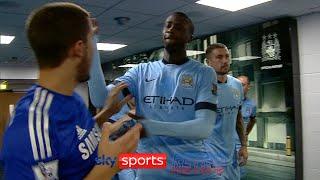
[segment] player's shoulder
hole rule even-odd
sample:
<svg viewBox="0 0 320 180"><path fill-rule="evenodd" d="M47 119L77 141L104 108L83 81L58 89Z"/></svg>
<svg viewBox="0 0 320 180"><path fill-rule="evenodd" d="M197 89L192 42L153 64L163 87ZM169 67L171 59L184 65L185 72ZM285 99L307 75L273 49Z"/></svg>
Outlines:
<svg viewBox="0 0 320 180"><path fill-rule="evenodd" d="M240 80L230 75L227 75L228 79L229 82L236 85L241 87L242 85Z"/></svg>
<svg viewBox="0 0 320 180"><path fill-rule="evenodd" d="M51 119L65 119L61 117L72 113L82 108L86 108L84 103L80 95L75 92L70 96L59 93L38 85L34 85L27 93L19 102L16 109L15 108L15 113L21 111L25 112L34 111L41 113L41 114L48 113Z"/></svg>
<svg viewBox="0 0 320 180"><path fill-rule="evenodd" d="M27 111L34 109L39 106L44 106L48 101L48 100L52 102L53 98L53 94L52 96L46 89L41 87L42 86L34 85L33 85L19 101L18 101L14 110L15 114L22 113L22 114L26 112Z"/></svg>
<svg viewBox="0 0 320 180"><path fill-rule="evenodd" d="M215 76L215 70L211 67L204 64L199 61L192 59L190 59L190 63L191 63L193 68L195 68L195 70L201 72L201 74L203 74L205 76L209 74L214 74Z"/></svg>
<svg viewBox="0 0 320 180"><path fill-rule="evenodd" d="M243 89L241 81L234 77L230 75L228 75L228 79L227 81L229 85L230 86L236 89L243 94Z"/></svg>
<svg viewBox="0 0 320 180"><path fill-rule="evenodd" d="M256 106L256 102L252 99L247 98L246 100L248 101L248 105L249 104L252 106Z"/></svg>
<svg viewBox="0 0 320 180"><path fill-rule="evenodd" d="M26 93L25 96L22 97L17 104L11 119L4 135L4 140L6 157L23 153L27 157L32 157L31 146L35 141L39 142L42 140L40 139L49 138L49 132L53 134L52 128L53 122L55 125L55 121L52 120L52 114L54 117L55 113L49 113L54 99L53 95L46 89L37 85L33 85ZM34 151L35 146L32 146Z"/></svg>
<svg viewBox="0 0 320 180"><path fill-rule="evenodd" d="M57 109L63 108L66 104L67 100L61 97L58 97L56 93L38 85L33 85L27 92L18 102L14 111L15 116L14 120L24 119L28 117L31 111L40 114L51 111L56 109L57 113L60 110ZM52 115L55 115L56 113L52 113Z"/></svg>
<svg viewBox="0 0 320 180"><path fill-rule="evenodd" d="M72 95L73 98L77 104L82 106L86 106L84 102L82 97L81 96L81 95L74 91Z"/></svg>
<svg viewBox="0 0 320 180"><path fill-rule="evenodd" d="M161 60L157 60L159 61L152 61L144 63L140 63L129 69L129 71L133 71L144 72L148 69L152 69L161 67Z"/></svg>

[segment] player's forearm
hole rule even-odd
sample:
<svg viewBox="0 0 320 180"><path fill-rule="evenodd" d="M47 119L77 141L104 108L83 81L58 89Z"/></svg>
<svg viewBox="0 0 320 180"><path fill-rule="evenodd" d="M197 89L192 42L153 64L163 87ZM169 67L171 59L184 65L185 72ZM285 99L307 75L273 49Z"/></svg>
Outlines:
<svg viewBox="0 0 320 180"><path fill-rule="evenodd" d="M244 125L241 113L239 110L237 117L236 130L240 140L241 144L241 146L247 146L247 142L246 137L244 131Z"/></svg>
<svg viewBox="0 0 320 180"><path fill-rule="evenodd" d="M166 122L149 119L142 120L141 122L144 126L145 130L146 130L148 135L160 135L176 137L186 139L203 139L208 138L211 134L215 123L216 117L216 113L215 111L203 109L204 110L198 110L196 113L196 118L191 120L179 122L174 122L170 121Z"/></svg>
<svg viewBox="0 0 320 180"><path fill-rule="evenodd" d="M87 180L100 180L102 179L107 180L111 180L111 179L117 172L117 171L116 167L111 168L106 166L99 165L95 165L94 167L84 179Z"/></svg>
<svg viewBox="0 0 320 180"><path fill-rule="evenodd" d="M90 98L93 105L97 108L102 108L106 99L107 95L105 80L101 64L99 53L96 46L97 41L98 41L96 36L94 36L92 42L93 40L93 60L91 65L90 74L90 80L88 81Z"/></svg>
<svg viewBox="0 0 320 180"><path fill-rule="evenodd" d="M256 119L255 118L251 118L247 126L246 133L246 135L250 135L249 134L253 128L256 122Z"/></svg>

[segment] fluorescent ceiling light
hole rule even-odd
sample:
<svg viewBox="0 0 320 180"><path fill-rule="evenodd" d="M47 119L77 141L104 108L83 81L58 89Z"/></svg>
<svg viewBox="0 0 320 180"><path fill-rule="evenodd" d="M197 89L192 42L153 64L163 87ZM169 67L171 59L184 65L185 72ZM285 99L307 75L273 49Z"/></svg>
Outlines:
<svg viewBox="0 0 320 180"><path fill-rule="evenodd" d="M188 57L189 56L193 56L201 54L202 54L206 53L203 51L189 50L186 51Z"/></svg>
<svg viewBox="0 0 320 180"><path fill-rule="evenodd" d="M103 51L113 51L124 47L128 45L121 44L117 44L105 43L97 43L97 49Z"/></svg>
<svg viewBox="0 0 320 180"><path fill-rule="evenodd" d="M10 44L15 37L16 36L12 36L0 35L0 44Z"/></svg>
<svg viewBox="0 0 320 180"><path fill-rule="evenodd" d="M126 65L121 65L117 67L124 68L131 68L136 66L139 64L124 64Z"/></svg>
<svg viewBox="0 0 320 180"><path fill-rule="evenodd" d="M0 90L6 90L7 88L7 81L2 81L4 82L0 83Z"/></svg>
<svg viewBox="0 0 320 180"><path fill-rule="evenodd" d="M272 0L200 0L195 3L200 4L212 7L226 10L231 11L237 11L243 9L260 4L271 1Z"/></svg>
<svg viewBox="0 0 320 180"><path fill-rule="evenodd" d="M243 57L233 58L231 59L233 60L244 61L249 60L258 59L262 57L254 56L241 56Z"/></svg>

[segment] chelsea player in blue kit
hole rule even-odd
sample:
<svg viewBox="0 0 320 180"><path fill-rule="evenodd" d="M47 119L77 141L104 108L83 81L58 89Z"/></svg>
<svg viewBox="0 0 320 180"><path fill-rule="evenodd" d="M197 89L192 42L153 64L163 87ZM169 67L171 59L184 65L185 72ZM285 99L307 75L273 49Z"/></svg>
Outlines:
<svg viewBox="0 0 320 180"><path fill-rule="evenodd" d="M212 173L203 173L199 171L192 171L208 162L209 154L203 140L208 138L211 133L215 123L216 115L216 107L217 99L216 94L213 90L217 85L216 74L213 69L186 57L186 44L191 41L194 28L192 22L185 14L178 12L172 14L166 19L163 31L164 53L163 59L155 62L143 63L131 69L123 76L115 80L127 83L130 92L135 97L136 105L136 115L142 117L141 121L146 131L147 137L141 139L137 151L143 153L167 153L167 169L160 170L144 169L136 169L136 180L164 180L213 179L216 175ZM90 98L98 100L100 96L104 96L105 86L101 81L90 84L96 87L89 88L94 91L90 95L97 96ZM190 172L184 172L176 169L190 168ZM91 80L97 80L96 77ZM99 83L103 85L94 85ZM173 168L178 171L172 171ZM96 73L99 71L92 71Z"/></svg>
<svg viewBox="0 0 320 180"><path fill-rule="evenodd" d="M38 83L34 85L18 103L4 135L3 148L1 154L1 159L4 165L4 175L6 179L109 179L119 170L116 163L109 166L97 165L96 159L102 156L115 158L121 153L131 152L135 150L139 139L141 124L136 125L124 135L113 142L109 142L109 136L115 129L113 125L103 124L102 133L95 122L101 122L119 110L120 106L128 100L120 102L116 98L121 90L125 88L126 84L120 84L110 94L106 108L93 119L83 101L78 94L74 93L74 89L79 82L88 81L93 48L92 39L95 27L91 21L89 13L81 7L71 3L51 3L43 6L32 13L29 18L26 25L28 38L37 59L40 70Z"/></svg>
<svg viewBox="0 0 320 180"><path fill-rule="evenodd" d="M243 90L240 81L228 74L230 67L230 59L229 52L226 46L220 43L216 43L209 46L206 51L207 64L215 69L218 76L218 82L217 91L218 95L217 114L216 124L210 137L205 141L211 151L213 165L216 167L222 167L223 171L217 179L228 179L233 180L240 179L239 169L235 158L237 158L236 149L236 140L235 142L236 131L241 140L241 146L239 152L239 158L243 159L241 165L245 164L247 157L247 152L246 141L243 130L243 124L241 114L241 106L243 98Z"/></svg>
<svg viewBox="0 0 320 180"><path fill-rule="evenodd" d="M244 99L242 105L241 111L244 123L245 136L248 137L249 134L254 126L256 122L256 106L255 102L247 97L247 94L250 89L250 82L248 77L243 75L238 77L237 77L240 81L242 83L244 95ZM243 166L240 167L240 173L242 179L246 174L246 172ZM238 137L236 138L237 142L237 150L238 152L241 146L241 143Z"/></svg>

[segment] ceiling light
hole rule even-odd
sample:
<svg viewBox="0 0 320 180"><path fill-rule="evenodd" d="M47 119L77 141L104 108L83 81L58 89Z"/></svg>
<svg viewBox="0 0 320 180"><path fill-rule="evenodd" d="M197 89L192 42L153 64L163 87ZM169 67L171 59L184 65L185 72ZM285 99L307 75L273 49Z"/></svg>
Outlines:
<svg viewBox="0 0 320 180"><path fill-rule="evenodd" d="M0 44L10 44L15 37L16 36L12 36L0 35Z"/></svg>
<svg viewBox="0 0 320 180"><path fill-rule="evenodd" d="M7 81L4 81L0 83L0 90L6 90L7 89L7 85L8 85Z"/></svg>
<svg viewBox="0 0 320 180"><path fill-rule="evenodd" d="M186 51L188 57L189 56L193 56L201 54L202 54L206 53L203 51L189 50Z"/></svg>
<svg viewBox="0 0 320 180"><path fill-rule="evenodd" d="M124 68L131 68L136 66L139 64L124 64L126 65L121 65L117 67Z"/></svg>
<svg viewBox="0 0 320 180"><path fill-rule="evenodd" d="M121 44L117 44L105 43L97 43L97 49L103 51L113 51L124 47L128 45Z"/></svg>
<svg viewBox="0 0 320 180"><path fill-rule="evenodd" d="M243 57L233 58L231 59L233 60L244 61L249 60L258 59L262 57L254 56L241 56Z"/></svg>
<svg viewBox="0 0 320 180"><path fill-rule="evenodd" d="M6 90L7 89L7 85L5 84L0 84L0 90Z"/></svg>
<svg viewBox="0 0 320 180"><path fill-rule="evenodd" d="M200 4L212 7L226 10L231 11L237 11L243 9L260 4L271 1L272 0L200 0L195 3Z"/></svg>

